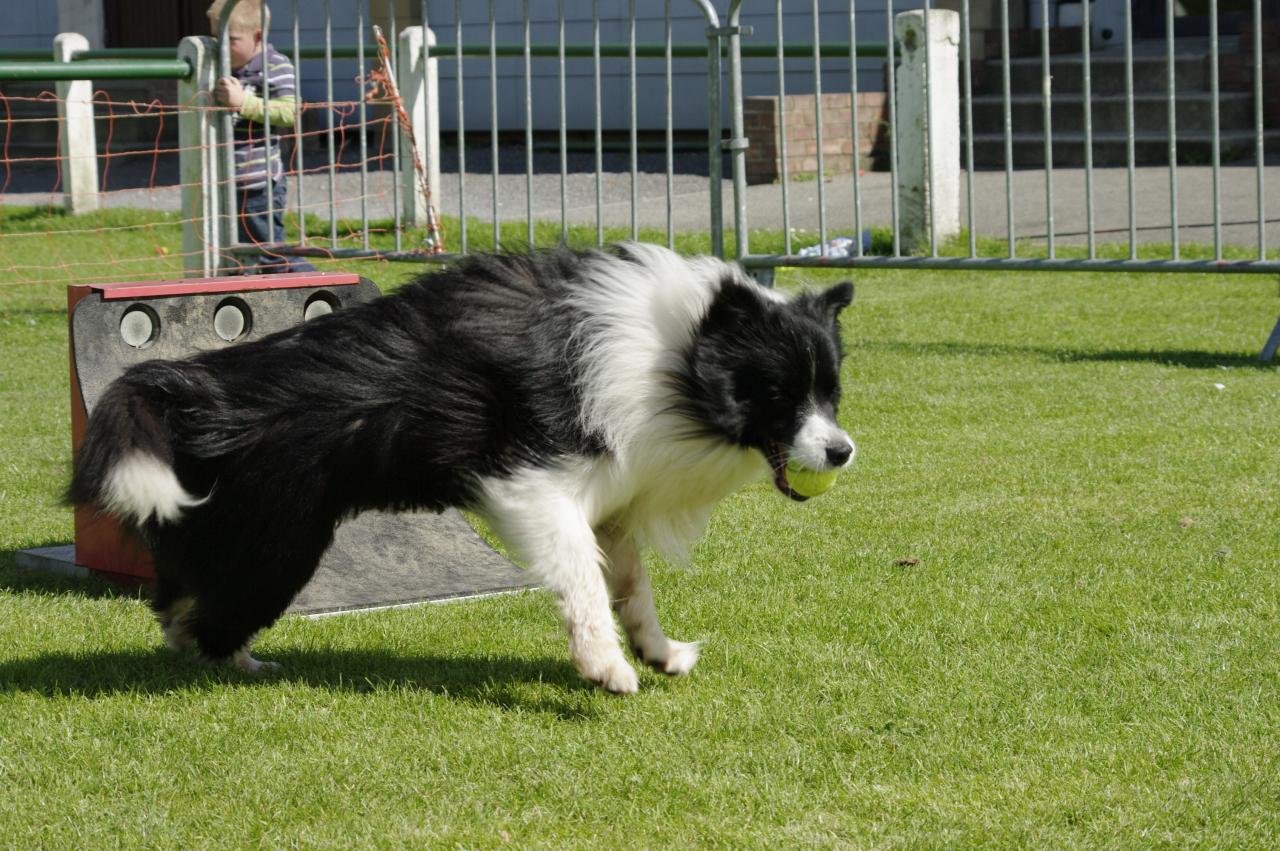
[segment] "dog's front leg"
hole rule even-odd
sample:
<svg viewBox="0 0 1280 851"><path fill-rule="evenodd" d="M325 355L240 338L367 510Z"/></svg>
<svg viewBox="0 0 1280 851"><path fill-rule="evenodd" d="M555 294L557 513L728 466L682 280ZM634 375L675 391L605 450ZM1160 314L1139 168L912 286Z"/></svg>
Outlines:
<svg viewBox="0 0 1280 851"><path fill-rule="evenodd" d="M700 644L670 640L664 633L658 620L649 579L638 548L631 539L619 539L602 531L598 537L607 559L607 574L612 593L612 603L627 634L635 655L654 669L670 675L686 675L700 658Z"/></svg>
<svg viewBox="0 0 1280 851"><path fill-rule="evenodd" d="M491 503L485 513L498 535L523 558L543 583L558 595L574 663L584 678L613 693L628 694L638 690L638 676L623 654L611 612L608 593L602 570L602 555L587 519L572 500L545 499L505 505Z"/></svg>

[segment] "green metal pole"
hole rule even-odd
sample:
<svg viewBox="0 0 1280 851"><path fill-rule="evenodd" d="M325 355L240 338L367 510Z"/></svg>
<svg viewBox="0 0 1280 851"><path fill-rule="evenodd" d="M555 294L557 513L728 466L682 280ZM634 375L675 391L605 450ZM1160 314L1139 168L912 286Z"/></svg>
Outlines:
<svg viewBox="0 0 1280 851"><path fill-rule="evenodd" d="M161 48L104 48L82 51L74 55L73 61L78 64L96 60L162 60L175 56L177 49ZM47 52L25 49L0 49L0 60L53 64ZM672 43L670 52L674 58L702 58L707 56L707 43ZM746 58L776 58L777 48L775 44L753 42L741 44L741 55ZM634 49L637 57L660 59L666 56L666 43L638 43ZM610 58L630 58L630 43L601 43L600 56ZM818 48L821 56L846 57L850 54L850 44L846 42L822 42ZM810 43L783 44L783 57L812 58L815 46ZM569 58L593 58L595 46L591 43L566 43L565 56ZM883 57L888 54L884 42L867 42L857 44L857 56L862 57ZM530 44L530 57L556 58L559 54L558 43ZM522 43L496 43L495 52L498 57L524 57L524 47ZM321 59L326 57L323 45L309 46L303 45L296 52L301 59ZM489 46L487 42L463 45L461 51L464 56L489 56ZM359 49L358 45L333 45L332 54L333 58L356 58ZM453 43L440 42L431 48L434 53L455 53ZM364 45L365 53L376 53L377 44ZM290 54L295 49L290 45L282 45L276 48ZM728 46L721 50L727 56Z"/></svg>
<svg viewBox="0 0 1280 851"><path fill-rule="evenodd" d="M0 61L0 80L23 81L109 80L134 79L187 79L192 73L191 66L184 60L167 60L77 61L69 63Z"/></svg>

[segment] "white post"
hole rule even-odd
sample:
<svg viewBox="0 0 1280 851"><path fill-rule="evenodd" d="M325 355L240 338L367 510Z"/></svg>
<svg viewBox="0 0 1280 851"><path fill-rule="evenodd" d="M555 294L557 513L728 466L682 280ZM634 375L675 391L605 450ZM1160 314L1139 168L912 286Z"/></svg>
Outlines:
<svg viewBox="0 0 1280 851"><path fill-rule="evenodd" d="M63 163L63 182L65 205L68 212L74 215L96 211L99 207L97 157L94 122L93 89L91 79L56 82L60 127L59 153ZM77 33L62 33L54 38L53 55L56 62L69 63L74 53L89 49L88 39Z"/></svg>
<svg viewBox="0 0 1280 851"><path fill-rule="evenodd" d="M192 36L182 39L178 47L178 59L187 59L192 69L191 76L178 82L180 170L183 232L182 244L184 272L187 276L208 277L217 273L220 242L220 188L221 160L217 143L218 111L208 108L212 103L210 95L216 78L216 48L213 38Z"/></svg>
<svg viewBox="0 0 1280 851"><path fill-rule="evenodd" d="M898 147L898 181L901 241L905 251L928 249L930 242L930 210L932 206L934 232L939 242L960 232L960 137L959 70L960 15L952 10L930 10L928 35L931 42L926 55L924 13L918 10L895 15L895 33L901 49L901 64L897 72L894 134Z"/></svg>
<svg viewBox="0 0 1280 851"><path fill-rule="evenodd" d="M440 173L439 140L439 99L437 61L434 57L429 60L425 84L422 69L423 45L423 28L419 26L406 27L399 35L398 58L396 81L406 113L409 117L419 154L422 158L435 208L439 213ZM414 145L407 136L402 136L400 150L402 215L405 226L425 228L428 223L426 202L414 165ZM437 41L434 32L427 29L428 46L434 47Z"/></svg>

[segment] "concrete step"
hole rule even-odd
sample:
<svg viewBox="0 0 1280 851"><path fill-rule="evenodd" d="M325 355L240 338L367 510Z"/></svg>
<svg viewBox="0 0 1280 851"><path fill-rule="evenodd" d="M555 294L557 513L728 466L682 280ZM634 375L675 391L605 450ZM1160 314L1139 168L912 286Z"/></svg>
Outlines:
<svg viewBox="0 0 1280 851"><path fill-rule="evenodd" d="M1093 95L1121 94L1125 93L1125 64L1122 57L1108 53L1091 57L1090 66L1091 91ZM1206 91L1209 87L1209 56L1198 54L1174 56L1175 91ZM1053 91L1063 93L1083 93L1084 63L1082 54L1066 54L1051 57L1050 66ZM1146 55L1133 57L1133 84L1135 92L1165 92L1167 88L1167 63L1164 57ZM1010 59L1010 87L1012 92L1039 93L1042 87L1043 69L1041 60L1037 57ZM975 80L975 93L989 94L1003 92L1003 83L998 60L985 62L979 80Z"/></svg>
<svg viewBox="0 0 1280 851"><path fill-rule="evenodd" d="M1179 164L1206 165L1212 161L1212 136L1206 132L1179 129L1177 136L1177 152ZM1127 147L1125 133L1093 133L1093 165L1098 166L1127 165ZM1040 133L1016 132L1011 136L1014 167L1044 167L1044 140ZM1058 133L1055 129L1052 151L1054 167L1084 166L1085 139L1083 133L1073 132ZM1002 133L974 133L974 167L984 168L1005 167L1005 141ZM1255 150L1255 136L1251 131L1223 131L1220 137L1220 162L1252 162ZM1166 164L1168 160L1168 140L1166 135L1144 131L1135 134L1135 163L1139 165ZM1265 156L1280 154L1280 130L1264 131ZM962 142L961 156L964 163L965 150Z"/></svg>
<svg viewBox="0 0 1280 851"><path fill-rule="evenodd" d="M1197 92L1177 94L1175 119L1178 130L1208 132L1212 129L1213 103L1211 95ZM1134 94L1134 127L1148 133L1168 133L1168 99L1162 94ZM1221 130L1250 130L1254 124L1252 96L1247 93L1221 93L1219 100L1218 113ZM1125 131L1127 105L1125 96L1109 95L1091 98L1091 117L1094 130L1101 133ZM1054 133L1083 131L1085 100L1079 93L1053 96L1051 114ZM1043 130L1043 103L1039 95L1013 95L1010 100L1012 127L1020 133ZM984 95L973 98L973 127L983 130L999 130L1003 128L1003 98L999 95Z"/></svg>

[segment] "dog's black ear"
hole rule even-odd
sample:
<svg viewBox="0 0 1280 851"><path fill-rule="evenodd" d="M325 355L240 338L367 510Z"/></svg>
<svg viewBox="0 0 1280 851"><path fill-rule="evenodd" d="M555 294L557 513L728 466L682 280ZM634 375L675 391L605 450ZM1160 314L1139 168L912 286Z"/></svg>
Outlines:
<svg viewBox="0 0 1280 851"><path fill-rule="evenodd" d="M852 303L854 292L853 283L849 281L843 281L819 293L812 293L801 296L797 304L804 310L824 324L837 325L838 314Z"/></svg>
<svg viewBox="0 0 1280 851"><path fill-rule="evenodd" d="M752 287L743 285L731 278L726 278L711 305L709 317L728 322L741 323L759 315L761 311L762 300Z"/></svg>
<svg viewBox="0 0 1280 851"><path fill-rule="evenodd" d="M834 320L842 310L850 305L854 297L854 284L850 281L846 280L835 285L823 292L819 298L819 302L827 316Z"/></svg>

